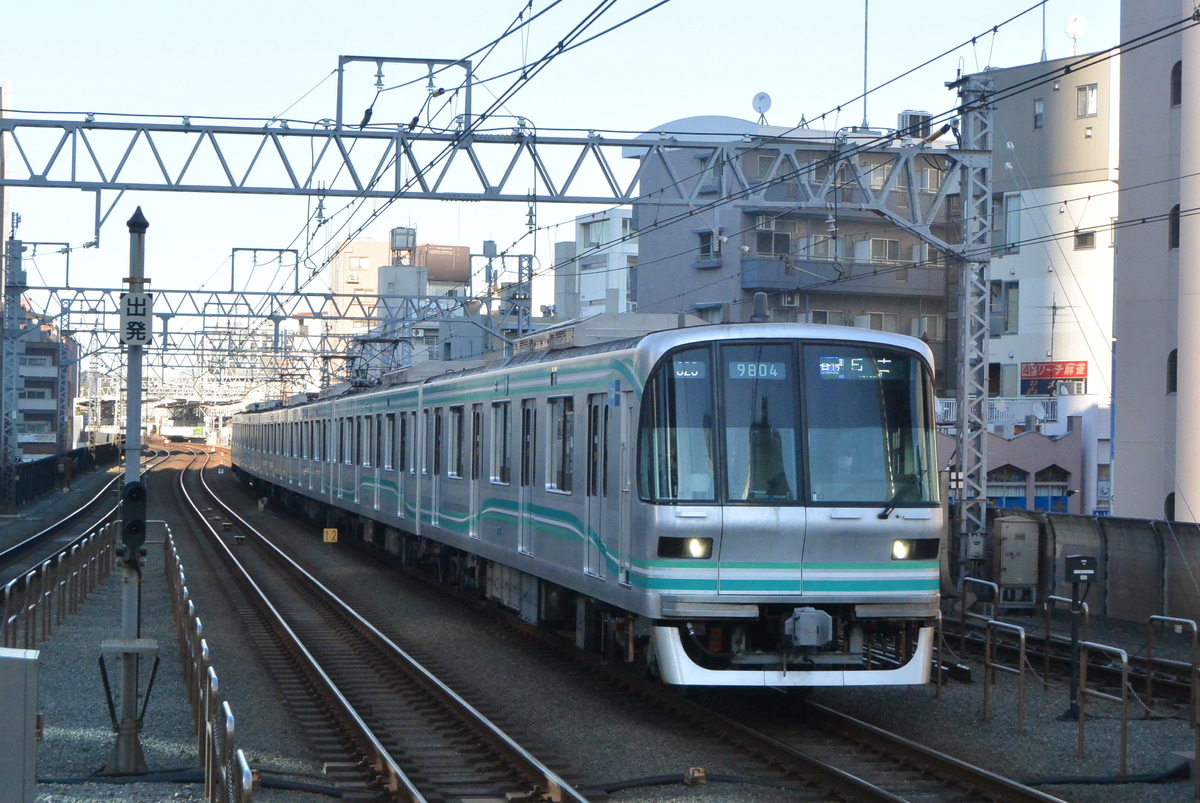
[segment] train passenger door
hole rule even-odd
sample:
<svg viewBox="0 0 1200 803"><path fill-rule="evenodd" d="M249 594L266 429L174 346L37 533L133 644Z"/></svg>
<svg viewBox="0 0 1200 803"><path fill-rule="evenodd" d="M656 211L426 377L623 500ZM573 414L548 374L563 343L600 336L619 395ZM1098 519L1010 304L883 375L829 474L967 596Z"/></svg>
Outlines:
<svg viewBox="0 0 1200 803"><path fill-rule="evenodd" d="M527 399L522 401L521 410L521 438L520 442L521 456L521 469L518 499L518 552L532 554L532 537L533 531L530 521L532 502L532 494L536 471L536 399Z"/></svg>
<svg viewBox="0 0 1200 803"><path fill-rule="evenodd" d="M585 543L585 573L601 578L605 577L603 546L603 537L606 531L606 514L605 507L608 501L610 484L609 474L610 460L609 435L610 407L608 394L591 394L587 400L587 456L585 498L586 510L584 539Z"/></svg>
<svg viewBox="0 0 1200 803"><path fill-rule="evenodd" d="M483 428L483 403L477 403L472 406L469 440L470 446L469 481L468 534L471 538L480 538L479 523L479 502L481 490L481 472Z"/></svg>

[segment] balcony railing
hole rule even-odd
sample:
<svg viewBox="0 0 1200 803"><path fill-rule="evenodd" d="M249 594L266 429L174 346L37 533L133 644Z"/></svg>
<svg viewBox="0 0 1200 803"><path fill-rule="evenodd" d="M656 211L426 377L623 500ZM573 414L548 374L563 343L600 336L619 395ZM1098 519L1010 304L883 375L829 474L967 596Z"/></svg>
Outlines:
<svg viewBox="0 0 1200 803"><path fill-rule="evenodd" d="M1051 396L1038 396L1034 397L997 397L988 399L988 424L1007 424L1022 423L1031 416L1041 421L1054 423L1058 421L1058 398ZM936 413L936 423L940 426L952 426L957 424L958 408L958 400L946 398L938 398L935 403Z"/></svg>

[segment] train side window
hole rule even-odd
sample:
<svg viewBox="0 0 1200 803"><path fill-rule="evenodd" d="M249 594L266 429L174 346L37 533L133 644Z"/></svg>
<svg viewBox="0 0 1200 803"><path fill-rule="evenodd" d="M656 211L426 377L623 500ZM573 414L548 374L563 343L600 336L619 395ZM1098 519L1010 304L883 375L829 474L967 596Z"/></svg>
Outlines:
<svg viewBox="0 0 1200 803"><path fill-rule="evenodd" d="M481 467L483 432L483 419L482 404L474 404L472 411L470 479L477 480L481 472Z"/></svg>
<svg viewBox="0 0 1200 803"><path fill-rule="evenodd" d="M398 460L397 464L400 471L409 469L408 458L409 439L408 414L401 411L399 415Z"/></svg>
<svg viewBox="0 0 1200 803"><path fill-rule="evenodd" d="M641 498L651 501L714 501L716 489L713 445L714 410L711 351L706 345L678 351L661 361L652 373L644 389L638 440L638 485Z"/></svg>
<svg viewBox="0 0 1200 803"><path fill-rule="evenodd" d="M490 482L508 485L511 481L511 457L510 453L511 433L511 401L493 402L492 407L491 442L490 447Z"/></svg>
<svg viewBox="0 0 1200 803"><path fill-rule="evenodd" d="M396 421L394 413L388 413L384 418L384 431L382 440L383 454L383 468L390 471L394 469L394 451L396 432Z"/></svg>
<svg viewBox="0 0 1200 803"><path fill-rule="evenodd" d="M574 423L573 398L569 397L549 398L549 468L546 483L547 490L568 493L572 493L574 453L573 446Z"/></svg>
<svg viewBox="0 0 1200 803"><path fill-rule="evenodd" d="M363 467L369 467L374 463L373 454L373 419L370 415L359 419L359 427L361 460Z"/></svg>
<svg viewBox="0 0 1200 803"><path fill-rule="evenodd" d="M430 420L430 410L427 408L422 411L422 424L424 435L424 454L422 464L422 473L426 475L431 473L432 464L433 442L433 433Z"/></svg>
<svg viewBox="0 0 1200 803"><path fill-rule="evenodd" d="M463 406L455 406L450 408L450 418L448 435L448 476L454 478L463 478L463 442L464 410Z"/></svg>
<svg viewBox="0 0 1200 803"><path fill-rule="evenodd" d="M521 485L527 487L535 484L536 468L536 401L532 399L527 399L522 402L521 447Z"/></svg>
<svg viewBox="0 0 1200 803"><path fill-rule="evenodd" d="M608 496L608 456L607 435L609 419L609 408L606 394L596 394L588 397L588 427L587 440L588 458L586 483L588 496Z"/></svg>
<svg viewBox="0 0 1200 803"><path fill-rule="evenodd" d="M417 470L417 465L419 446L419 436L417 412L414 410L409 413L409 424L408 431L409 435L408 464L409 473L415 475Z"/></svg>
<svg viewBox="0 0 1200 803"><path fill-rule="evenodd" d="M434 430L433 453L433 474L439 477L442 473L443 451L443 408L439 407L434 409Z"/></svg>

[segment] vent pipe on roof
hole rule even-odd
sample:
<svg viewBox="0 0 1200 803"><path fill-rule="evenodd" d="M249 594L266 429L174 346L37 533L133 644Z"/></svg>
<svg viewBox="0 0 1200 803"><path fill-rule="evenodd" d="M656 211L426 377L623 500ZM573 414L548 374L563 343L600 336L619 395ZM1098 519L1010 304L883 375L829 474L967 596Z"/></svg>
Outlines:
<svg viewBox="0 0 1200 803"><path fill-rule="evenodd" d="M768 322L769 318L767 310L767 293L763 292L756 292L754 296L754 302L753 311L750 317L750 322Z"/></svg>

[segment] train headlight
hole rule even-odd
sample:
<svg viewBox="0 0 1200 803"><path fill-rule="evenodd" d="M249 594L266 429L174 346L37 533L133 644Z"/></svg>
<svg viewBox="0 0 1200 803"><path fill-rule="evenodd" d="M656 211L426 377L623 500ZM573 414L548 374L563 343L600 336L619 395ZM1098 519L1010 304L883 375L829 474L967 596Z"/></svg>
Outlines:
<svg viewBox="0 0 1200 803"><path fill-rule="evenodd" d="M706 559L711 557L713 540L709 538L683 538L659 537L657 555L662 558Z"/></svg>
<svg viewBox="0 0 1200 803"><path fill-rule="evenodd" d="M939 549L939 539L898 539L893 541L892 548L892 560L933 560L937 558Z"/></svg>

